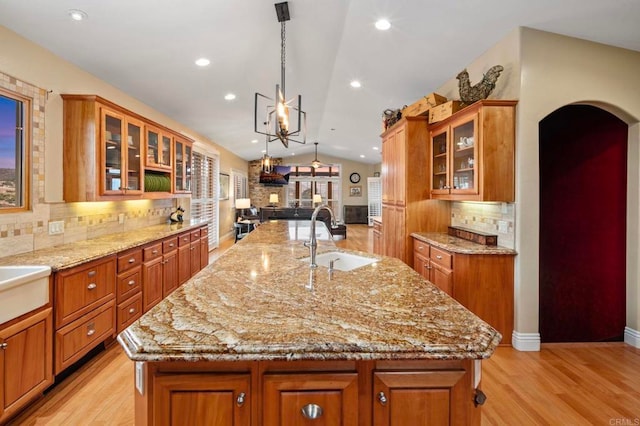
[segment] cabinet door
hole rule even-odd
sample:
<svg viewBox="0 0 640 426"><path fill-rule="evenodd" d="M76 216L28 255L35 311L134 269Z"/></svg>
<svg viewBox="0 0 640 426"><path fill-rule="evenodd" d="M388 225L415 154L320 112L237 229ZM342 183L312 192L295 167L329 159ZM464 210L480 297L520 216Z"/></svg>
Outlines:
<svg viewBox="0 0 640 426"><path fill-rule="evenodd" d="M174 426L178 425L201 426L225 426L229 425L240 426L251 426L251 408L250 375L226 374L222 375L208 374L169 374L156 377L153 384L153 404L154 410L152 424L160 426Z"/></svg>
<svg viewBox="0 0 640 426"><path fill-rule="evenodd" d="M478 150L477 148L480 142L477 136L478 120L477 114L471 119L467 118L464 120L452 122L450 127L451 137L451 148L450 164L451 170L451 194L478 194Z"/></svg>
<svg viewBox="0 0 640 426"><path fill-rule="evenodd" d="M174 181L174 192L191 192L191 172L192 154L191 143L174 137L175 156Z"/></svg>
<svg viewBox="0 0 640 426"><path fill-rule="evenodd" d="M164 255L163 256L163 264L162 268L163 272L163 297L165 297L175 290L178 286L179 281L178 278L178 254L177 249Z"/></svg>
<svg viewBox="0 0 640 426"><path fill-rule="evenodd" d="M430 146L431 158L432 181L431 194L448 194L450 185L449 168L449 151L448 130L447 126L443 129L432 133Z"/></svg>
<svg viewBox="0 0 640 426"><path fill-rule="evenodd" d="M392 257L396 257L395 247L396 249L396 237L395 232L391 232L390 230L395 230L395 225L396 217L394 207L390 205L383 204L382 209L382 217L384 230L388 230L390 231L383 231L382 235L383 239L383 245L384 255Z"/></svg>
<svg viewBox="0 0 640 426"><path fill-rule="evenodd" d="M393 164L394 160L393 155L395 133L390 133L382 140L382 161L381 170L382 192L382 203L394 203L394 196L393 191L395 190L393 180L394 169Z"/></svg>
<svg viewBox="0 0 640 426"><path fill-rule="evenodd" d="M120 195L124 193L125 185L124 179L126 175L125 154L123 147L123 140L125 137L124 123L125 119L124 115L103 107L100 108L101 118L101 135L100 144L102 156L101 180L100 189L101 194L112 195Z"/></svg>
<svg viewBox="0 0 640 426"><path fill-rule="evenodd" d="M143 124L141 121L126 117L126 142L125 156L125 161L123 165L126 169L126 174L123 173L125 194L142 194L142 188L143 170L142 165L143 157L142 153L143 141Z"/></svg>
<svg viewBox="0 0 640 426"><path fill-rule="evenodd" d="M452 389L465 375L465 371L428 371L408 372L374 372L374 387L373 426L435 425L449 425L451 420L451 424L459 424L452 418L452 409L450 405Z"/></svg>
<svg viewBox="0 0 640 426"><path fill-rule="evenodd" d="M144 312L146 312L163 298L163 284L162 280L163 276L163 272L162 257L159 257L151 261L144 263L142 268L143 274L142 278L143 282L143 306Z"/></svg>
<svg viewBox="0 0 640 426"><path fill-rule="evenodd" d="M200 241L198 240L190 243L190 252L191 250L190 259L190 275L192 276L199 272L201 268L201 248Z"/></svg>
<svg viewBox="0 0 640 426"><path fill-rule="evenodd" d="M209 261L209 251L208 236L205 236L201 238L200 243L200 269L202 269L208 265Z"/></svg>
<svg viewBox="0 0 640 426"><path fill-rule="evenodd" d="M0 424L4 417L8 417L20 409L36 395L53 383L52 367L53 343L52 326L52 309L48 308L31 316L20 322L0 331Z"/></svg>
<svg viewBox="0 0 640 426"><path fill-rule="evenodd" d="M146 144L145 167L152 169L157 169L165 171L170 170L171 166L171 144L172 140L170 136L166 135L158 128L147 125L146 128Z"/></svg>
<svg viewBox="0 0 640 426"><path fill-rule="evenodd" d="M191 277L191 254L190 245L187 245L178 247L178 280L180 286Z"/></svg>
<svg viewBox="0 0 640 426"><path fill-rule="evenodd" d="M406 127L404 126L397 130L393 143L394 143L393 155L394 159L394 188L393 197L397 206L406 206Z"/></svg>
<svg viewBox="0 0 640 426"><path fill-rule="evenodd" d="M440 266L433 262L430 262L430 276L429 280L438 287L449 295L453 297L453 276L452 271L444 268Z"/></svg>
<svg viewBox="0 0 640 426"><path fill-rule="evenodd" d="M331 425L354 426L358 425L358 379L356 373L311 373L307 374L268 374L264 376L263 411L263 426L293 426L314 425L333 426Z"/></svg>

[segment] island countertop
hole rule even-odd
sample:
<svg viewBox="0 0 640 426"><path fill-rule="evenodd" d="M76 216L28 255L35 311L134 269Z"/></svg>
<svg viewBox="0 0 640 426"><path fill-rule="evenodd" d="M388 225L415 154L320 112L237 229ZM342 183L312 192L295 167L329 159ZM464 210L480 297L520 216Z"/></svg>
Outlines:
<svg viewBox="0 0 640 426"><path fill-rule="evenodd" d="M301 222L277 221L263 224L122 332L117 338L130 358L137 361L332 360L431 359L485 359L492 354L501 338L499 333L396 258L382 257L375 263L350 271L335 271L330 275L327 268L320 266L313 271L303 259L310 254L301 242L308 237ZM319 242L318 253L336 250L331 239Z"/></svg>

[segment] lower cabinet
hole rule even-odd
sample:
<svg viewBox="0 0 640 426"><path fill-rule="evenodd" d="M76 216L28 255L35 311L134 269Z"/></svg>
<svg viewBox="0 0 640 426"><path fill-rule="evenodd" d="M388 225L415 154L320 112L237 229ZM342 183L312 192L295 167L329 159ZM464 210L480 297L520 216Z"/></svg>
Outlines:
<svg viewBox="0 0 640 426"><path fill-rule="evenodd" d="M480 426L481 406L473 403L479 384L481 360L391 360L387 361L285 361L193 362L181 361L136 363L136 425L228 425L293 426L320 425L363 426L454 425Z"/></svg>
<svg viewBox="0 0 640 426"><path fill-rule="evenodd" d="M251 426L251 374L173 374L171 375L161 375L155 378L153 386L154 399L153 404L153 421L148 424L172 426L180 425L191 426L220 425Z"/></svg>
<svg viewBox="0 0 640 426"><path fill-rule="evenodd" d="M14 415L53 383L52 361L53 323L52 309L50 307L29 315L18 322L4 328L0 329L0 424L3 424L5 420Z"/></svg>
<svg viewBox="0 0 640 426"><path fill-rule="evenodd" d="M144 248L143 251L142 279L143 285L142 291L143 299L143 311L146 312L162 300L163 296L163 264L162 243L155 243Z"/></svg>
<svg viewBox="0 0 640 426"><path fill-rule="evenodd" d="M383 238L383 232L382 223L374 220L373 223L373 250L374 254L380 255L384 255Z"/></svg>
<svg viewBox="0 0 640 426"><path fill-rule="evenodd" d="M263 426L304 425L313 420L318 420L309 424L353 426L358 426L358 375L354 373L310 373L306 374L265 374L263 384Z"/></svg>

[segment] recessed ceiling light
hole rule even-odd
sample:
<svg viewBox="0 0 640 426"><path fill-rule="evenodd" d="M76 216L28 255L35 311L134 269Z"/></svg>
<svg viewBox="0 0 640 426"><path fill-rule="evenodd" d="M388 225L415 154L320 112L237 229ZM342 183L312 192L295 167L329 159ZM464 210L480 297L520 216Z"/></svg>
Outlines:
<svg viewBox="0 0 640 426"><path fill-rule="evenodd" d="M389 21L385 19L378 19L380 20L376 21L375 26L378 30L380 30L384 31L390 29L391 25Z"/></svg>
<svg viewBox="0 0 640 426"><path fill-rule="evenodd" d="M291 153L292 156L295 156L295 153Z"/></svg>
<svg viewBox="0 0 640 426"><path fill-rule="evenodd" d="M259 142L258 141L257 139L253 139L252 141L251 139L251 143L255 144Z"/></svg>
<svg viewBox="0 0 640 426"><path fill-rule="evenodd" d="M72 9L68 11L68 15L70 16L72 20L77 21L81 21L88 18L88 17L87 13L81 10L77 9Z"/></svg>
<svg viewBox="0 0 640 426"><path fill-rule="evenodd" d="M373 150L379 150L379 148L377 147L373 147Z"/></svg>
<svg viewBox="0 0 640 426"><path fill-rule="evenodd" d="M365 155L361 154L360 157L361 158L365 158Z"/></svg>
<svg viewBox="0 0 640 426"><path fill-rule="evenodd" d="M210 64L210 60L206 58L200 58L195 61L195 64L202 67L206 66Z"/></svg>
<svg viewBox="0 0 640 426"><path fill-rule="evenodd" d="M224 98L225 100L230 101L235 99L236 97L236 95L232 93L229 93L224 96Z"/></svg>
<svg viewBox="0 0 640 426"><path fill-rule="evenodd" d="M350 86L354 88L360 88L361 86L361 85L360 81L356 80L352 80L350 83Z"/></svg>

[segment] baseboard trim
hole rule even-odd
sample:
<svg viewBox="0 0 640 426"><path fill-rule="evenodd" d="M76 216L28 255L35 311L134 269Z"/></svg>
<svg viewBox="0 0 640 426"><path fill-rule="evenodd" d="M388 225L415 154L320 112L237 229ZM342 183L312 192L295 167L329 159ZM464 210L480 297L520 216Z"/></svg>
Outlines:
<svg viewBox="0 0 640 426"><path fill-rule="evenodd" d="M629 327L625 327L624 338L624 342L636 348L640 348L640 332Z"/></svg>
<svg viewBox="0 0 640 426"><path fill-rule="evenodd" d="M519 351L540 351L541 338L539 333L522 333L515 331L512 334L512 344L513 348Z"/></svg>

